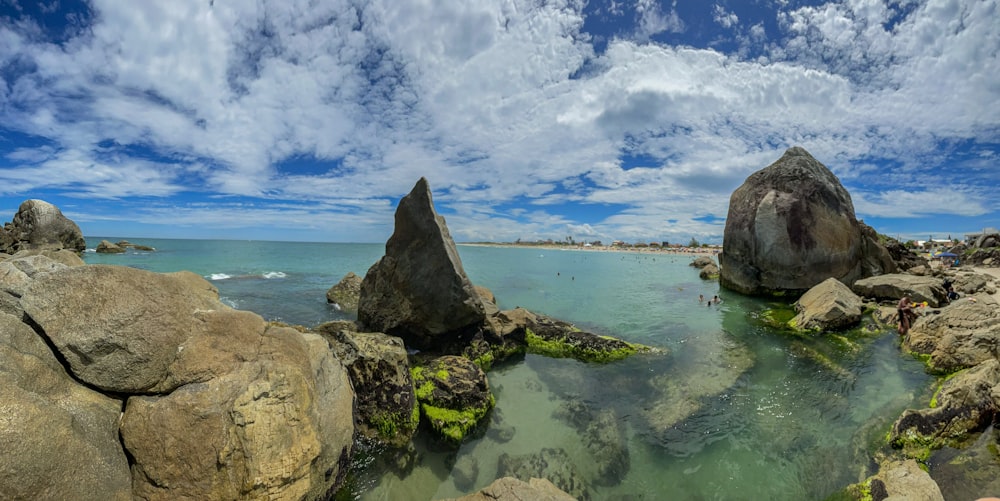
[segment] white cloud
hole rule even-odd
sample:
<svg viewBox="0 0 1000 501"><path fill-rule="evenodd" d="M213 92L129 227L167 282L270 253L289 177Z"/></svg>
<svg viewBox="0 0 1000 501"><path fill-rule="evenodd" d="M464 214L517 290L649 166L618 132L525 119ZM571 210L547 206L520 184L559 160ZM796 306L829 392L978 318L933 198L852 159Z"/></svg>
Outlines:
<svg viewBox="0 0 1000 501"><path fill-rule="evenodd" d="M635 38L613 40L597 55L586 32L582 1L566 0L371 1L201 2L142 3L96 0L94 26L62 46L42 42L38 27L22 22L0 25L0 66L12 69L0 87L0 119L21 132L49 139L45 145L3 150L5 161L18 167L0 170L7 195L52 188L87 197L169 196L187 190L222 196L256 196L267 207L246 214L276 224L284 211L331 222L355 210L385 216L390 200L404 194L421 175L429 178L437 201L454 211L448 221L455 236L475 240L557 235L571 228L610 238L639 239L656 230L672 236L721 234L721 228L699 218L726 215L729 194L752 172L774 161L786 147L801 144L858 192L855 206L861 216L938 212L969 216L996 209L995 197L960 182L951 194L935 191L943 179L912 169L947 161L939 150L941 141L996 140L1000 117L998 2L933 0L916 4L855 0L799 8L781 15L784 34L768 34L760 23L736 34L762 58L647 42L653 35L686 30L675 6L644 0L636 3ZM558 212L564 204L620 204L627 209L603 220L578 221ZM299 156L331 161L329 171L302 170L282 161ZM922 204L902 191L961 198L959 202ZM714 22L739 30L737 15L715 4ZM878 157L897 158L900 169L876 173L872 167ZM213 225L240 215L236 207L202 218ZM646 158L648 165L625 171L622 154ZM156 160L132 155L126 146L153 147ZM965 168L988 172L996 162L971 159ZM524 208L499 215L489 207L527 202ZM316 209L280 208L280 202L315 203ZM214 209L186 208L192 221ZM352 217L360 236L370 218ZM603 10L621 15L623 5L611 2ZM167 211L149 211L146 219L169 218Z"/></svg>
<svg viewBox="0 0 1000 501"><path fill-rule="evenodd" d="M717 23L726 28L731 28L735 26L739 23L739 17L733 12L727 11L724 7L719 4L715 4L713 7L713 18Z"/></svg>

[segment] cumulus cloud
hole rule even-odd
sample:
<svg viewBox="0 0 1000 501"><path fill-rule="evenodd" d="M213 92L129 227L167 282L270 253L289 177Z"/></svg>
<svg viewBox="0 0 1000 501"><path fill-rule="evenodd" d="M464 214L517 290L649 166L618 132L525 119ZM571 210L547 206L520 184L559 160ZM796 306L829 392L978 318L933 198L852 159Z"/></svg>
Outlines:
<svg viewBox="0 0 1000 501"><path fill-rule="evenodd" d="M995 176L995 149L975 158L953 154L970 144L996 144L1000 109L998 8L996 0L907 2L848 0L790 9L778 1L774 34L760 23L740 28L737 14L714 4L711 22L730 29L743 50L734 53L656 42L657 36L688 30L674 4L641 0L633 5L634 26L596 52L580 0L351 1L213 2L186 0L141 3L95 0L91 17L57 44L31 19L10 16L0 24L0 123L33 141L3 149L0 190L6 196L42 191L92 199L168 198L185 192L223 200L248 196L259 204L252 210L233 205L183 205L182 217L217 225L243 217L279 225L282 216L315 219L321 240L344 234L337 221L367 242L381 240L386 227L376 223L421 175L427 177L457 239L476 240L563 236L566 231L608 239L719 237L730 194L750 173L774 161L788 146L803 145L849 185L859 216L942 213L973 217L997 210L996 196L981 186ZM165 209L134 212L148 222L174 217ZM617 208L594 220L569 207ZM623 17L627 4L607 1L599 11ZM937 204L909 192L961 201ZM952 175L944 179L933 172L946 163Z"/></svg>

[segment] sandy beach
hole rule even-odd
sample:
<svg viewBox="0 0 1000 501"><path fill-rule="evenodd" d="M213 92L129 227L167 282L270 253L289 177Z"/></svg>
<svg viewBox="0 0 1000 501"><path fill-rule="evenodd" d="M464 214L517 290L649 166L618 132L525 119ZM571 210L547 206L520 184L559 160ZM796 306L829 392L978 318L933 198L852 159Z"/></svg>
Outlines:
<svg viewBox="0 0 1000 501"><path fill-rule="evenodd" d="M987 274L992 276L996 280L1000 281L1000 268L990 267L972 267L973 271L980 274Z"/></svg>
<svg viewBox="0 0 1000 501"><path fill-rule="evenodd" d="M632 247L610 246L591 246L544 244L489 243L479 242L459 243L455 245L506 248L521 248L563 251L604 252L635 253L693 257L706 256L716 258L721 251L721 247L694 248L686 247L675 248L671 247L666 248L660 247Z"/></svg>

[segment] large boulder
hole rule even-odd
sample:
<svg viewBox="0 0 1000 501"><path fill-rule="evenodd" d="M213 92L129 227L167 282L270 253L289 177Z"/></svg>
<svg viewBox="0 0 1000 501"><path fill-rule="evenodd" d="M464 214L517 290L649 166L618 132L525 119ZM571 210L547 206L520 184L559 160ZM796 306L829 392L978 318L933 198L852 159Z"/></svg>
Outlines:
<svg viewBox="0 0 1000 501"><path fill-rule="evenodd" d="M70 377L41 337L17 317L0 312L0 401L3 407L0 420L0 497L7 499L132 500L131 475L127 458L118 440L118 425L122 404L121 400L103 395L80 385Z"/></svg>
<svg viewBox="0 0 1000 501"><path fill-rule="evenodd" d="M74 375L83 381L103 390L122 393L169 392L184 382L171 375L171 365L191 355L177 349L196 333L204 333L208 327L196 312L230 308L219 301L216 289L201 277L189 272L162 274L120 266L93 265L60 270L39 276L25 291L21 299L22 308L46 334L68 363Z"/></svg>
<svg viewBox="0 0 1000 501"><path fill-rule="evenodd" d="M41 200L26 200L20 206L12 221L0 229L0 252L11 254L21 250L44 249L58 250L63 249L79 252L86 250L86 242L80 229L74 222L64 216L56 206Z"/></svg>
<svg viewBox="0 0 1000 501"><path fill-rule="evenodd" d="M854 282L851 288L859 296L881 300L898 300L908 295L913 302L922 303L926 301L930 307L935 308L947 303L947 292L944 288L942 280L934 277L918 276L907 274L887 274L863 279Z"/></svg>
<svg viewBox="0 0 1000 501"><path fill-rule="evenodd" d="M449 233L444 219L434 211L432 196L426 179L421 178L409 194L401 199L396 211L394 233L387 242L385 255L369 269L362 283L359 300L358 320L367 330L382 332L402 338L408 345L422 349L434 348L479 331L486 319L484 303L465 274L456 246Z"/></svg>
<svg viewBox="0 0 1000 501"><path fill-rule="evenodd" d="M337 356L347 370L356 394L356 415L358 432L370 438L377 439L394 446L401 447L409 443L419 424L419 411L406 350L401 339L380 333L360 333L342 329L322 332L331 340Z"/></svg>
<svg viewBox="0 0 1000 501"><path fill-rule="evenodd" d="M878 273L896 271L894 265L877 241L872 241L856 218L851 197L833 173L801 147L792 147L773 164L753 174L732 194L724 234L724 250L719 256L721 286L746 294L761 295L786 292L801 293L828 278L835 278L845 283Z"/></svg>
<svg viewBox="0 0 1000 501"><path fill-rule="evenodd" d="M822 331L840 329L850 327L860 322L864 305L862 299L855 294L845 285L836 279L830 278L813 287L803 295L799 299L795 304L797 314L790 323L797 329Z"/></svg>
<svg viewBox="0 0 1000 501"><path fill-rule="evenodd" d="M120 245L111 242L107 240L102 240L98 245L95 250L95 252L105 254L118 254L126 252L126 248Z"/></svg>
<svg viewBox="0 0 1000 501"><path fill-rule="evenodd" d="M323 336L269 323L254 313L235 310L220 302L216 290L204 279L191 273L159 274L127 267L92 265L39 273L20 298L26 319L46 339L79 382L127 401L123 415L121 401L115 400L111 444L130 459L132 497L148 499L318 499L342 481L354 441L353 413L354 393L346 372ZM76 427L75 421L66 420L63 426ZM121 413L120 439L117 423Z"/></svg>
<svg viewBox="0 0 1000 501"><path fill-rule="evenodd" d="M943 309L936 315L926 315L912 327L903 342L903 350L929 357L928 363L933 371L948 373L975 366L983 362L1000 357L1000 305L993 296L978 295L974 297L963 298Z"/></svg>
<svg viewBox="0 0 1000 501"><path fill-rule="evenodd" d="M272 326L262 333L245 333L256 338L252 350L256 356L219 375L198 383L187 384L166 395L136 396L129 398L121 426L122 441L133 460L133 487L136 498L155 500L190 499L319 499L334 487L345 472L353 440L352 410L353 392L345 372L334 357L326 340L315 334L301 334L292 328ZM229 359L229 346L221 347L213 355ZM197 347L210 351L210 341ZM213 341L227 346L221 335Z"/></svg>

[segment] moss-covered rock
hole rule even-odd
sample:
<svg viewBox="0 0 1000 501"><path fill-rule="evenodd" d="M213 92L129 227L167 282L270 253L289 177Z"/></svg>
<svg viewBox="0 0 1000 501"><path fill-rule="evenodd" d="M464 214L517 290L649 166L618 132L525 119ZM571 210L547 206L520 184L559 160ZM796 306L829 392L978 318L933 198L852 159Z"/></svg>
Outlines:
<svg viewBox="0 0 1000 501"><path fill-rule="evenodd" d="M454 445L460 444L479 424L495 405L495 399L490 390L485 372L475 363L467 358L458 356L443 356L413 367L411 371L416 390L415 393L423 415L432 429L445 441Z"/></svg>

